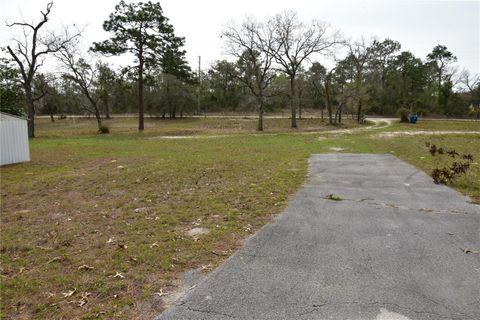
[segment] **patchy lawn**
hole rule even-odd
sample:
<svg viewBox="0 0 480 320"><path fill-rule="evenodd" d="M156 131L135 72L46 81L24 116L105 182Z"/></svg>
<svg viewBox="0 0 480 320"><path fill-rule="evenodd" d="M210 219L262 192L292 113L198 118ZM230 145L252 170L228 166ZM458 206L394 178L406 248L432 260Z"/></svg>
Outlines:
<svg viewBox="0 0 480 320"><path fill-rule="evenodd" d="M219 264L242 244L242 240L266 223L284 208L289 198L305 181L308 156L313 153L332 152L332 148L346 152L391 153L428 172L436 166L439 159L431 157L424 145L427 140L443 147L474 154L475 161L468 175L458 180L451 186L480 202L480 138L471 135L398 137L390 138L372 137L372 131L360 131L344 135L328 133L292 134L288 119L266 119L266 126L270 132L288 132L274 135L254 133L256 121L248 119L218 119L148 120L145 133L137 133L135 119L111 119L112 135L91 135L95 131L94 120L50 123L46 120L38 121L38 137L31 142L31 163L1 167L1 319L128 319L137 318L152 319L163 310L161 300L156 293L173 291L173 280L182 272L194 268L202 268L207 272ZM324 131L332 128L314 119L300 121L300 130ZM198 135L228 135L209 139L147 139L160 135ZM433 130L447 130L443 121L433 121L427 125ZM190 236L187 232L194 228L208 228L209 234ZM393 124L395 130L411 130L411 125ZM466 130L480 130L480 123L471 123Z"/></svg>
<svg viewBox="0 0 480 320"><path fill-rule="evenodd" d="M186 118L173 120L167 119L145 118L145 131L141 134L144 136L174 135L178 136L204 134L215 134L254 133L257 127L258 120L251 117L239 118L218 118L210 116L206 118L197 117L195 118ZM52 123L49 119L36 119L36 128L37 136L42 138L49 137L64 137L88 135L96 134L96 130L93 119L79 118L70 118L56 121ZM335 129L352 128L360 126L352 120L345 120L342 125L335 126L331 126L317 118L306 118L298 121L299 129L290 129L291 120L287 118L264 118L264 125L265 132L289 132L322 131ZM138 135L138 119L120 117L102 121L107 126L108 126L113 134L133 134Z"/></svg>

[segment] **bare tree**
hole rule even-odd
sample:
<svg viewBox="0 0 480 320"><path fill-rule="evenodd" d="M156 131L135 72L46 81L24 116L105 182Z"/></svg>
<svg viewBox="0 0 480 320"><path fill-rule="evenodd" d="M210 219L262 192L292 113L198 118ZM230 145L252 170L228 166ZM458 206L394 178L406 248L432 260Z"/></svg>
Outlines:
<svg viewBox="0 0 480 320"><path fill-rule="evenodd" d="M313 54L321 54L325 55L333 53L336 45L342 43L340 36L338 31L332 31L326 23L315 20L308 24L301 22L295 12L291 11L286 11L281 14L278 14L268 22L268 29L273 35L273 40L269 48L269 52L280 66L283 72L288 75L290 82L290 100L292 116L291 117L291 124L292 128L296 128L296 111L297 107L296 82L297 73L304 62L308 60Z"/></svg>
<svg viewBox="0 0 480 320"><path fill-rule="evenodd" d="M28 132L30 138L35 136L34 118L35 114L35 101L42 98L34 95L33 84L33 80L38 69L43 65L44 57L48 54L57 52L73 39L79 36L80 32L71 35L65 29L65 34L61 36L50 33L44 36L40 32L43 26L48 22L53 2L49 2L45 11L41 11L41 20L37 23L28 23L24 21L5 24L9 27L17 26L23 29L23 39L13 39L14 45L6 47L8 51L18 65L22 79L21 83L25 91L25 97L27 106L28 122Z"/></svg>
<svg viewBox="0 0 480 320"><path fill-rule="evenodd" d="M470 102L473 107L476 114L476 118L480 120L480 96L478 96L480 93L480 74L476 74L472 76L468 70L463 70L460 75L459 81L464 87L468 92L470 96Z"/></svg>
<svg viewBox="0 0 480 320"><path fill-rule="evenodd" d="M361 40L353 43L349 43L348 46L349 51L345 59L344 59L337 64L337 70L342 76L343 80L346 84L348 88L348 94L352 100L352 104L356 106L357 120L360 124L363 120L363 104L365 99L366 91L365 85L366 81L367 71L368 64L370 60L370 51L363 38Z"/></svg>
<svg viewBox="0 0 480 320"><path fill-rule="evenodd" d="M333 87L333 80L335 69L336 68L334 68L327 72L326 72L324 80L325 102L327 111L329 119L329 124L332 125L333 123L333 94L334 96Z"/></svg>
<svg viewBox="0 0 480 320"><path fill-rule="evenodd" d="M84 58L82 57L78 48L71 43L71 44L58 51L56 55L65 67L66 71L63 75L64 77L72 82L84 96L88 102L87 104L83 104L82 108L88 112L94 114L96 118L99 132L102 132L102 123L99 105L99 95L96 94L96 81L98 76L97 72L99 68L96 68Z"/></svg>
<svg viewBox="0 0 480 320"><path fill-rule="evenodd" d="M263 123L265 100L267 97L266 90L274 78L275 74L272 69L272 64L274 60L273 50L269 49L273 47L273 39L271 31L262 24L250 18L246 18L244 22L239 26L230 26L223 32L222 36L226 37L229 54L237 58L239 70L238 79L248 87L257 100L259 117L257 130L263 131Z"/></svg>

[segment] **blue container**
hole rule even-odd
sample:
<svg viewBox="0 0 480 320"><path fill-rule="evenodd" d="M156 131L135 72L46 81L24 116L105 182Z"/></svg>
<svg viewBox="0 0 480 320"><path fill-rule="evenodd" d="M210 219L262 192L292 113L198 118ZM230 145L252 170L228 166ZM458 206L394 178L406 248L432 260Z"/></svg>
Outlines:
<svg viewBox="0 0 480 320"><path fill-rule="evenodd" d="M413 124L416 124L418 118L417 115L410 115L409 118L409 122Z"/></svg>

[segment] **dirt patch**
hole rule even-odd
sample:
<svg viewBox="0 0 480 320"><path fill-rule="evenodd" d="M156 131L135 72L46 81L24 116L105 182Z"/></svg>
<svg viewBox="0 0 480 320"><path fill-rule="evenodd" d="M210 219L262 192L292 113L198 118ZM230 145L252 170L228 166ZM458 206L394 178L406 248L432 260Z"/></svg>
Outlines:
<svg viewBox="0 0 480 320"><path fill-rule="evenodd" d="M157 136L148 138L149 140L164 139L202 139L221 138L230 136L228 135L186 135L184 136Z"/></svg>
<svg viewBox="0 0 480 320"><path fill-rule="evenodd" d="M209 233L209 229L203 228L195 228L188 230L187 233L190 236L195 237L200 235L204 235Z"/></svg>
<svg viewBox="0 0 480 320"><path fill-rule="evenodd" d="M352 134L358 132L371 130L376 129L383 129L391 125L393 121L393 119L384 118L371 118L366 120L373 122L373 124L365 127L354 128L338 130L334 131L334 136L339 135L348 134Z"/></svg>

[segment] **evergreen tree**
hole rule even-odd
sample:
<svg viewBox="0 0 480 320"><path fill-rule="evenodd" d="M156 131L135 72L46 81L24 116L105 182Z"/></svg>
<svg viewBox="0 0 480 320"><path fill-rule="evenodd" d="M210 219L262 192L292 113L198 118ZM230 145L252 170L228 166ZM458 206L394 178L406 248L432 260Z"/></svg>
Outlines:
<svg viewBox="0 0 480 320"><path fill-rule="evenodd" d="M184 38L175 36L173 27L165 16L159 3L146 2L132 3L128 4L122 0L115 8L115 10L103 24L104 30L113 34L111 38L102 42L94 43L92 50L108 54L117 55L131 52L135 57L135 65L131 68L135 69L138 92L139 130L144 130L144 86L150 70L160 67L168 73L187 78L189 68L185 61L185 51L179 50L184 44Z"/></svg>

